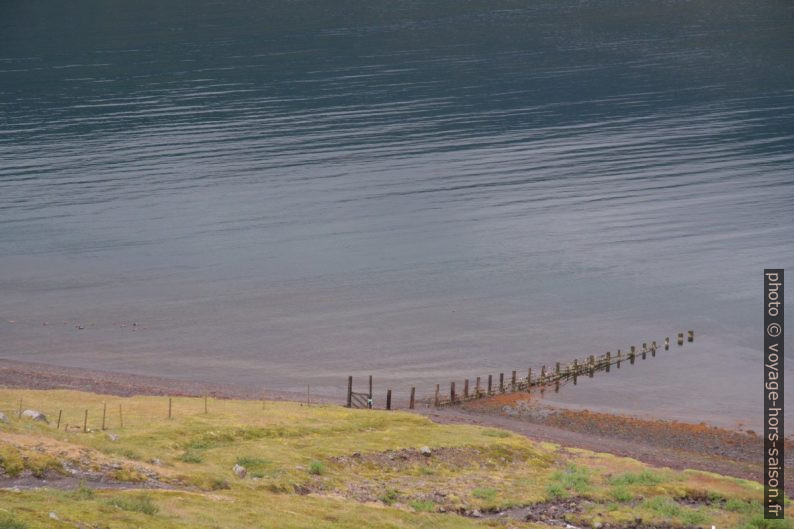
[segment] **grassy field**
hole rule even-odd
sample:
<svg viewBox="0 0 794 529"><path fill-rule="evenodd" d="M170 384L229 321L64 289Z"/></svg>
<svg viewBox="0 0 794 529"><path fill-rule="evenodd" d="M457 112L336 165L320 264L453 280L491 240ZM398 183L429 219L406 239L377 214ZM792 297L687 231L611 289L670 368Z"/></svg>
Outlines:
<svg viewBox="0 0 794 529"><path fill-rule="evenodd" d="M542 520L556 518L581 527L687 526L729 528L784 528L791 524L765 522L760 513L761 486L757 483L700 472L651 468L630 459L533 442L509 432L464 425L439 425L414 414L268 401L209 400L206 415L202 398L174 398L170 420L167 397L120 398L72 391L0 390L0 409L10 420L0 425L0 529L59 528L371 528L547 527ZM24 409L35 409L47 414L49 424L18 417L20 398ZM244 477L233 472L235 464L245 468ZM88 432L82 432L86 409L88 413ZM105 431L101 429L103 406L106 410ZM44 482L40 478L65 477ZM525 521L530 512L536 521Z"/></svg>

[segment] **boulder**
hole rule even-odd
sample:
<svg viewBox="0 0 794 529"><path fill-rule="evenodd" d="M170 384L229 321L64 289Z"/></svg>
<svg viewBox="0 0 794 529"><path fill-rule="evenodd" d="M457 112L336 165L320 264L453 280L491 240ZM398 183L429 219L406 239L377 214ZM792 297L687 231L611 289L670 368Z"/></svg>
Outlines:
<svg viewBox="0 0 794 529"><path fill-rule="evenodd" d="M431 457L432 453L431 449L427 446L422 446L420 449L420 454L426 457Z"/></svg>
<svg viewBox="0 0 794 529"><path fill-rule="evenodd" d="M243 478L246 476L247 472L246 468L238 464L234 464L233 471L235 475L239 478Z"/></svg>
<svg viewBox="0 0 794 529"><path fill-rule="evenodd" d="M22 412L22 417L32 420L37 421L48 423L46 416L41 412L34 410L29 409Z"/></svg>

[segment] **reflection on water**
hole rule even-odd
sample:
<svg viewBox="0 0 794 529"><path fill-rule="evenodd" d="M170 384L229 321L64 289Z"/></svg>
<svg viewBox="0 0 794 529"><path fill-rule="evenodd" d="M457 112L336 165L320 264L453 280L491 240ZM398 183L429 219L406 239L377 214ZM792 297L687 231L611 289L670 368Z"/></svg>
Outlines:
<svg viewBox="0 0 794 529"><path fill-rule="evenodd" d="M132 4L7 2L0 9L0 356L279 388L313 387L328 393L341 392L347 375L376 374L376 386L427 391L438 382L549 363L697 329L698 341L619 375L597 378L557 397L573 403L709 420L756 420L760 382L761 269L791 264L794 253L794 9L784 2L701 1L652 3L546 1L400 2L189 1Z"/></svg>

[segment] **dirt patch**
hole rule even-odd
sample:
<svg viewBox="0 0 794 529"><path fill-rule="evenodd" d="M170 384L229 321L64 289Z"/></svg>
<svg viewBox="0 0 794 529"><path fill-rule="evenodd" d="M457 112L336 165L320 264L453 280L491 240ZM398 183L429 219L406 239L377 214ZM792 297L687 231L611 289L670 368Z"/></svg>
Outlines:
<svg viewBox="0 0 794 529"><path fill-rule="evenodd" d="M483 450L467 447L445 447L429 450L426 454L417 449L403 449L372 453L365 453L355 452L350 455L338 456L329 459L334 463L352 467L360 465L371 465L395 471L400 471L421 464L432 464L445 463L460 468L472 466L473 462L485 455Z"/></svg>

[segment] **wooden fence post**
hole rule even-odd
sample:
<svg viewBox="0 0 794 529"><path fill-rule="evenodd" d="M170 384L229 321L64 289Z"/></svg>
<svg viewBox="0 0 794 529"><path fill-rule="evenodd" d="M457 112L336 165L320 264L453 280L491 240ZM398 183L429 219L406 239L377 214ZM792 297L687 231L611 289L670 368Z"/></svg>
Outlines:
<svg viewBox="0 0 794 529"><path fill-rule="evenodd" d="M120 429L123 429L123 423L122 406L123 405L119 404L119 419Z"/></svg>
<svg viewBox="0 0 794 529"><path fill-rule="evenodd" d="M172 419L172 399L173 398L169 397L168 402L168 418L169 420Z"/></svg>
<svg viewBox="0 0 794 529"><path fill-rule="evenodd" d="M678 345L681 346L683 345L684 340L683 333L678 333L677 340Z"/></svg>
<svg viewBox="0 0 794 529"><path fill-rule="evenodd" d="M505 391L504 380L504 373L500 373L499 380L499 389L501 393L504 393Z"/></svg>
<svg viewBox="0 0 794 529"><path fill-rule="evenodd" d="M606 355L606 365L605 370L608 374L610 372L611 362L611 352L607 352Z"/></svg>
<svg viewBox="0 0 794 529"><path fill-rule="evenodd" d="M511 391L515 391L516 389L516 385L517 379L516 372L514 369L511 374Z"/></svg>
<svg viewBox="0 0 794 529"><path fill-rule="evenodd" d="M629 356L631 366L632 365L635 363L635 355L636 357L635 350L635 346L631 346Z"/></svg>
<svg viewBox="0 0 794 529"><path fill-rule="evenodd" d="M353 378L352 376L348 376L348 383L347 398L347 402L346 407L351 408L352 406L352 390Z"/></svg>
<svg viewBox="0 0 794 529"><path fill-rule="evenodd" d="M670 342L670 338L668 337L666 337L664 343L665 350L669 350Z"/></svg>
<svg viewBox="0 0 794 529"><path fill-rule="evenodd" d="M103 406L102 425L101 429L103 432L106 428L105 429L106 423L106 402L103 402Z"/></svg>
<svg viewBox="0 0 794 529"><path fill-rule="evenodd" d="M545 385L546 380L546 367L544 364L541 369L540 380L540 384L541 386Z"/></svg>
<svg viewBox="0 0 794 529"><path fill-rule="evenodd" d="M435 396L434 403L436 407L438 407L440 402L440 396L439 398L440 389L440 385L438 384L436 384L435 392Z"/></svg>
<svg viewBox="0 0 794 529"><path fill-rule="evenodd" d="M481 378L482 377L478 376L476 378L475 395L478 400L481 396Z"/></svg>
<svg viewBox="0 0 794 529"><path fill-rule="evenodd" d="M693 330L689 330L688 333L688 342L693 342L694 340L694 332Z"/></svg>
<svg viewBox="0 0 794 529"><path fill-rule="evenodd" d="M487 394L489 397L492 393L492 376L490 373L488 376L488 381Z"/></svg>
<svg viewBox="0 0 794 529"><path fill-rule="evenodd" d="M415 387L412 387L411 390L410 394L409 409L414 409L415 407Z"/></svg>
<svg viewBox="0 0 794 529"><path fill-rule="evenodd" d="M60 426L62 414L62 410L59 410L59 411L56 428L58 431Z"/></svg>
<svg viewBox="0 0 794 529"><path fill-rule="evenodd" d="M532 369L528 367L527 376L527 392L530 392L532 384Z"/></svg>
<svg viewBox="0 0 794 529"><path fill-rule="evenodd" d="M450 399L451 403L454 403L455 401L455 383L454 381L450 383Z"/></svg>
<svg viewBox="0 0 794 529"><path fill-rule="evenodd" d="M467 399L468 399L469 395L469 379L465 379L464 382L464 398Z"/></svg>
<svg viewBox="0 0 794 529"><path fill-rule="evenodd" d="M645 342L643 342L642 353L642 359L644 360L646 359L647 349L647 343Z"/></svg>
<svg viewBox="0 0 794 529"><path fill-rule="evenodd" d="M618 349L617 352L617 359L616 366L619 370L620 368L622 358L622 354L620 349Z"/></svg>
<svg viewBox="0 0 794 529"><path fill-rule="evenodd" d="M391 410L391 403L392 391L391 389L387 389L386 404L386 410Z"/></svg>
<svg viewBox="0 0 794 529"><path fill-rule="evenodd" d="M368 403L368 408L371 409L373 405L373 382L372 375L369 375L369 382Z"/></svg>
<svg viewBox="0 0 794 529"><path fill-rule="evenodd" d="M577 385L577 379L579 368L578 363L578 359L575 359L573 363L573 379L574 385Z"/></svg>
<svg viewBox="0 0 794 529"><path fill-rule="evenodd" d="M86 408L84 415L84 420L83 433L87 433L87 423L88 411Z"/></svg>

